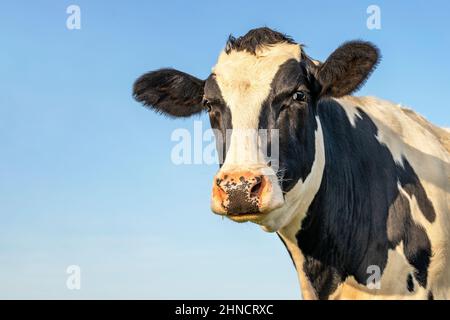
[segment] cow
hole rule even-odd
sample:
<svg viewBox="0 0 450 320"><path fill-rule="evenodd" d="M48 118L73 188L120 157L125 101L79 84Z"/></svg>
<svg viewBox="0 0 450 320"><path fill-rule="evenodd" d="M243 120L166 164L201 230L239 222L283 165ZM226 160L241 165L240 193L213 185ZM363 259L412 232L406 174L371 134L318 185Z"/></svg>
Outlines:
<svg viewBox="0 0 450 320"><path fill-rule="evenodd" d="M450 132L431 123L410 109L375 97L357 97L351 95L363 85L380 61L380 50L370 42L350 41L341 45L323 62L315 60L306 54L303 47L288 36L268 28L257 28L238 38L230 36L208 78L204 80L174 69L161 69L144 74L135 81L132 94L138 102L161 114L171 117L185 117L206 112L216 135L226 135L231 129L230 144L217 144L217 150L223 153L223 162L213 181L211 204L213 212L237 222L254 222L268 232L276 232L289 252L297 272L303 299L450 299L450 213L448 196L450 192ZM277 131L278 139L267 138L267 144L259 144L257 139L242 138L241 129ZM278 163L275 167L267 158L267 147L274 143L278 144Z"/></svg>

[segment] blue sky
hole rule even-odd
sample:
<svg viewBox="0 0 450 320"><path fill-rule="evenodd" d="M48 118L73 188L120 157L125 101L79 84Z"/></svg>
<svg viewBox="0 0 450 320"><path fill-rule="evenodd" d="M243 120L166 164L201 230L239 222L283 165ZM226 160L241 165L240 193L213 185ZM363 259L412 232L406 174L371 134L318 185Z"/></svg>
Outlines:
<svg viewBox="0 0 450 320"><path fill-rule="evenodd" d="M253 27L268 26L289 34L305 45L309 56L323 60L342 42L352 39L366 39L378 45L384 55L381 64L358 95L373 95L408 105L438 125L449 127L450 41L450 5L448 1L418 1L414 5L407 1L296 1L154 1L117 2L113 1L11 1L2 3L0 14L0 205L0 298L236 298L299 298L299 289L295 271L287 253L275 234L269 234L250 224L236 224L212 214L209 208L210 187L217 167L213 165L173 165L169 155L175 143L169 138L175 128L192 129L193 120L168 120L143 108L131 98L131 84L141 73L162 67L174 67L202 78L207 76L229 34L241 35ZM65 268L74 264L82 267L81 290L67 290ZM81 30L67 30L66 25L66 9L71 3L81 7ZM381 7L381 30L370 30L366 28L367 8L371 3ZM206 117L200 117L205 126L209 126Z"/></svg>

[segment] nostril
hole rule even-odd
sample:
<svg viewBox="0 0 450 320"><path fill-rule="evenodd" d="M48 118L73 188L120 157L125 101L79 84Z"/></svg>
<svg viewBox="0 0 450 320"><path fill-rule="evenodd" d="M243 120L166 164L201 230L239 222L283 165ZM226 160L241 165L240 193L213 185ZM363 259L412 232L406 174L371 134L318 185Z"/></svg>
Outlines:
<svg viewBox="0 0 450 320"><path fill-rule="evenodd" d="M250 191L250 195L252 198L260 196L259 195L260 191L262 187L262 183L261 179L258 179L256 183L251 189Z"/></svg>
<svg viewBox="0 0 450 320"><path fill-rule="evenodd" d="M220 189L222 189L222 186L221 185L223 181L222 179L217 178L216 181L216 186Z"/></svg>
<svg viewBox="0 0 450 320"><path fill-rule="evenodd" d="M224 180L220 178L216 178L215 181L215 185L214 189L217 194L222 194L226 192L225 185L227 184L224 184Z"/></svg>

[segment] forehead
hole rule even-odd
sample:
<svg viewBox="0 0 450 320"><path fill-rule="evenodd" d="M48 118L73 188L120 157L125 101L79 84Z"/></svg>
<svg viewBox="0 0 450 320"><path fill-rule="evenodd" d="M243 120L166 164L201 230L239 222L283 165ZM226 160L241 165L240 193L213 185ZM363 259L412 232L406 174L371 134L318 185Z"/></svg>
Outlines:
<svg viewBox="0 0 450 320"><path fill-rule="evenodd" d="M269 88L272 81L280 66L287 61L294 59L300 62L301 54L301 47L297 44L283 43L258 48L253 54L247 51L239 51L233 50L229 53L223 52L219 56L217 64L213 67L212 71L219 86L222 92L228 91L232 91L236 94L244 92L247 94L261 93Z"/></svg>
<svg viewBox="0 0 450 320"><path fill-rule="evenodd" d="M258 125L258 120L262 105L271 92L271 84L281 65L288 61L300 61L301 57L301 45L284 42L267 46L262 46L253 53L243 50L232 50L228 53L224 51L220 55L217 63L213 69L214 78L223 99L231 111L233 128L256 128ZM205 86L205 93L208 94L207 89Z"/></svg>

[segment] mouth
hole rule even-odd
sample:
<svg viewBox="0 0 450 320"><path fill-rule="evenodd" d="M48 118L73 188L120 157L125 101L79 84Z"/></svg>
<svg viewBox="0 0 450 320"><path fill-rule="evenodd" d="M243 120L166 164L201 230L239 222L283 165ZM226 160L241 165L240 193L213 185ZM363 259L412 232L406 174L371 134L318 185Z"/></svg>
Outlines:
<svg viewBox="0 0 450 320"><path fill-rule="evenodd" d="M235 222L243 223L244 222L250 222L257 223L262 222L262 221L269 213L267 212L265 213L259 213L239 214L229 214L223 215Z"/></svg>
<svg viewBox="0 0 450 320"><path fill-rule="evenodd" d="M259 225L263 225L267 220L270 216L273 213L283 206L283 204L281 204L277 206L270 209L271 210L266 210L254 213L236 213L218 212L213 210L213 213L223 217L225 217L235 222L241 223L250 222L255 223Z"/></svg>
<svg viewBox="0 0 450 320"><path fill-rule="evenodd" d="M264 224L272 213L276 213L276 211L284 206L284 202L280 202L275 205L273 205L269 208L264 208L264 210L255 212L245 213L238 213L228 212L221 206L218 211L216 207L212 207L212 212L220 216L228 218L233 221L239 223L250 222L262 225Z"/></svg>

